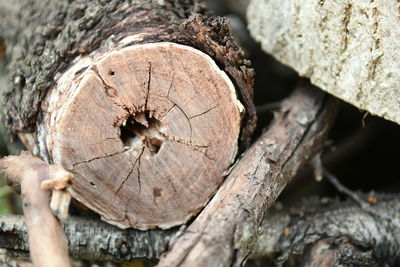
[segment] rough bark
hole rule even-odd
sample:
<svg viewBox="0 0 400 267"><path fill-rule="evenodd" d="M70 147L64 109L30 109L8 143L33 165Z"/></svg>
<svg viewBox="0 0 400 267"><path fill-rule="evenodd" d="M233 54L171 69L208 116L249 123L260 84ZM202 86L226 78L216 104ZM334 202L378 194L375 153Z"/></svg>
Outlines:
<svg viewBox="0 0 400 267"><path fill-rule="evenodd" d="M143 231L132 229L123 230L94 218L87 218L71 217L62 224L68 240L70 256L76 259L121 262L127 262L142 258L151 259L158 259L160 255L176 237L180 233L179 228L164 230L151 230ZM0 233L1 239L0 247L27 253L29 251L26 228L23 216L4 215L0 217Z"/></svg>
<svg viewBox="0 0 400 267"><path fill-rule="evenodd" d="M197 1L185 0L178 1L132 0L97 1L88 3L83 1L40 1L22 0L20 1L5 1L1 8L2 23L0 27L0 36L5 42L10 63L10 77L12 82L6 94L6 104L5 111L7 126L14 132L35 130L35 124L40 117L41 103L50 87L54 85L57 74L65 70L74 59L81 55L86 55L96 50L106 48L128 36L140 34L140 38L134 39L129 44L169 41L192 46L210 55L232 79L240 94L241 99L247 107L246 116L250 125L254 126L254 108L251 103L253 70L249 69L249 62L243 59L241 50L237 47L229 33L227 21L221 18L212 18L204 16L205 10ZM249 137L251 129L246 129L244 135L245 140Z"/></svg>
<svg viewBox="0 0 400 267"><path fill-rule="evenodd" d="M313 263L319 262L314 266L335 266L339 264L354 264L358 266L380 266L386 264L391 267L399 264L400 260L398 253L400 240L399 228L387 220L371 215L352 201L340 201L336 199L318 198L303 199L294 206L283 208L279 205L275 205L259 227L259 237L249 258L253 260L261 266L309 266ZM142 258L151 259L158 259L161 254L181 233L181 229L139 231L132 229L122 230L95 219L72 217L64 223L63 227L70 244L69 250L72 257L79 259L101 261L127 262ZM26 256L28 252L27 232L22 216L0 216L0 247ZM399 197L395 195L376 194L372 195L377 201L372 207L391 216L395 220L399 215Z"/></svg>
<svg viewBox="0 0 400 267"><path fill-rule="evenodd" d="M258 236L258 228L267 214L269 209L285 186L296 173L298 169L322 148L327 133L333 122L336 112L336 101L312 86L303 83L285 102L267 131L260 138L243 156L230 173L225 182L208 205L178 240L174 244L171 249L160 261L159 266L238 266L244 263L253 250Z"/></svg>
<svg viewBox="0 0 400 267"><path fill-rule="evenodd" d="M195 1L152 1L148 0L83 2L79 1L34 1L22 0L15 3L7 0L0 14L5 17L0 32L8 48L12 85L5 95L5 115L7 127L19 136L32 152L50 162L60 164L76 174L76 183L69 189L73 197L86 206L102 215L103 219L118 226L145 229L157 227L165 228L184 223L204 206L220 185L223 177L235 157L238 143L244 146L249 143L255 120L254 107L252 103L252 72L229 33L227 22L223 19L206 17L204 8ZM236 97L245 105L245 113L241 114L241 106Z"/></svg>
<svg viewBox="0 0 400 267"><path fill-rule="evenodd" d="M372 196L375 202L371 204L372 208L384 213L388 218L379 217L368 212L361 208L353 201L341 202L337 200L312 198L304 200L294 206L283 209L275 209L272 216L263 223L260 236L256 248L251 257L261 262L273 262L278 266L397 266L400 261L399 249L400 239L398 218L400 209L399 202L399 196L371 193L371 196L364 195L365 200Z"/></svg>
<svg viewBox="0 0 400 267"><path fill-rule="evenodd" d="M269 53L278 60L294 69L303 77L309 77L312 83L324 90L356 106L378 116L400 123L399 82L400 53L399 49L400 31L398 27L399 21L399 2L394 0L365 1L361 0L335 1L257 0L253 0L249 6L248 11L249 30L254 38L261 43L263 50Z"/></svg>

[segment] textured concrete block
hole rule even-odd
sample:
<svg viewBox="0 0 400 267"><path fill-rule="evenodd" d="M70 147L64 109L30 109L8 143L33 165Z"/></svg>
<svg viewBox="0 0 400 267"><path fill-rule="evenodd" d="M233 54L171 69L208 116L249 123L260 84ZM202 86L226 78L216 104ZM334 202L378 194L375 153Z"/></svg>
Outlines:
<svg viewBox="0 0 400 267"><path fill-rule="evenodd" d="M294 0L252 0L247 11L250 32L255 39L261 43L263 49L274 56L278 60L294 69L302 76L310 78L313 84L330 93L360 108L400 124L400 2L393 0L375 0L370 1L360 0L306 0L302 1Z"/></svg>

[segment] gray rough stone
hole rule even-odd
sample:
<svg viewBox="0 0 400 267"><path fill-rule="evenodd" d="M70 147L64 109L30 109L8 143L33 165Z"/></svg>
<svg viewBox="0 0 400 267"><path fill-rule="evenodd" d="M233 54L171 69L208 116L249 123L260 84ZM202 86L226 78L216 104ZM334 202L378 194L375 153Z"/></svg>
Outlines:
<svg viewBox="0 0 400 267"><path fill-rule="evenodd" d="M396 122L400 125L400 26L400 2L395 0L306 0L302 1L294 0L252 0L249 6L247 14L249 23L249 29L253 37L261 43L263 50L271 54L278 60L294 69L302 76L309 77L312 83L324 90L354 105L371 113Z"/></svg>

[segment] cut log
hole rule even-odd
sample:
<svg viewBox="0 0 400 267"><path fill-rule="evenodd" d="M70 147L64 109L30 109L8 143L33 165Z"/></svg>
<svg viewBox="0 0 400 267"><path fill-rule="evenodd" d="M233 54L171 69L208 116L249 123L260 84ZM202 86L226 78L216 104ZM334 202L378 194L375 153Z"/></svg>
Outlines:
<svg viewBox="0 0 400 267"><path fill-rule="evenodd" d="M356 106L369 112L400 124L400 94L398 89L400 84L400 78L398 70L400 66L400 30L398 26L400 21L399 12L400 5L398 1L391 0L367 1L360 0L338 1L303 1L289 0L285 1L273 0L252 0L248 10L249 29L253 37L261 43L263 50L271 54L278 60L296 70L301 76L310 78L312 83L324 90Z"/></svg>
<svg viewBox="0 0 400 267"><path fill-rule="evenodd" d="M242 105L237 100L232 82L207 55L187 46L170 43L157 43L132 46L101 55L91 63L78 61L63 77L49 96L49 105L45 114L43 129L45 138L38 141L48 148L48 158L79 175L77 183L70 191L73 197L101 214L106 221L121 226L134 226L141 229L158 226L164 228L184 223L204 205L221 183L224 173L233 161L236 154L240 126ZM78 76L70 77L82 66L86 70Z"/></svg>
<svg viewBox="0 0 400 267"><path fill-rule="evenodd" d="M205 11L194 1L143 1L128 5L127 1L82 4L72 1L72 7L81 10L77 19L62 1L49 1L47 6L28 1L30 10L38 12L32 23L59 23L51 38L43 32L36 34L22 32L21 37L32 38L33 44L22 44L7 30L4 34L12 62L13 88L5 94L7 125L12 132L16 133L31 151L49 162L63 165L65 169L75 174L76 182L69 190L74 199L101 215L105 221L123 228L134 227L142 230L156 227L167 228L184 223L204 206L219 187L226 172L235 158L239 144L246 144L254 127L254 107L251 102L252 90L252 71L229 35L226 20L209 18L197 13ZM19 58L15 51L21 48L24 54L38 46L35 38L42 39L45 53ZM6 6L10 13L28 20L26 12L11 4ZM54 17L46 18L47 10L51 14L63 14L61 21L54 21ZM5 21L15 26L15 16L5 15ZM89 23L92 18L97 22L85 29L81 23ZM28 71L37 71L38 77L30 77ZM62 41L67 42L67 48L62 45Z"/></svg>

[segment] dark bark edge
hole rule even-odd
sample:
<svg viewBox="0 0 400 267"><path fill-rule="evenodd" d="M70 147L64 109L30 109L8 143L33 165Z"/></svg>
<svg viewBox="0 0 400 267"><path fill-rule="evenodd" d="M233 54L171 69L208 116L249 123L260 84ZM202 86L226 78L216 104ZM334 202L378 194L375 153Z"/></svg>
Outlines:
<svg viewBox="0 0 400 267"><path fill-rule="evenodd" d="M246 109L241 137L242 145L248 145L255 126L256 116L252 101L253 91L253 72L248 61L244 59L243 53L230 35L227 19L207 17L205 8L195 0L167 0L161 5L155 0L96 1L90 2L75 0L68 1L56 0L41 1L21 0L6 6L0 13L4 18L4 23L0 28L0 37L5 40L7 47L7 54L10 61L9 68L10 85L5 94L4 120L10 134L14 135L18 132L33 132L42 115L42 111L45 107L43 100L50 88L54 86L56 77L65 70L74 59L81 55L86 55L98 50L104 50L111 42L117 42L127 36L145 32L147 37L135 43L144 43L168 41L192 46L210 55L231 78Z"/></svg>

